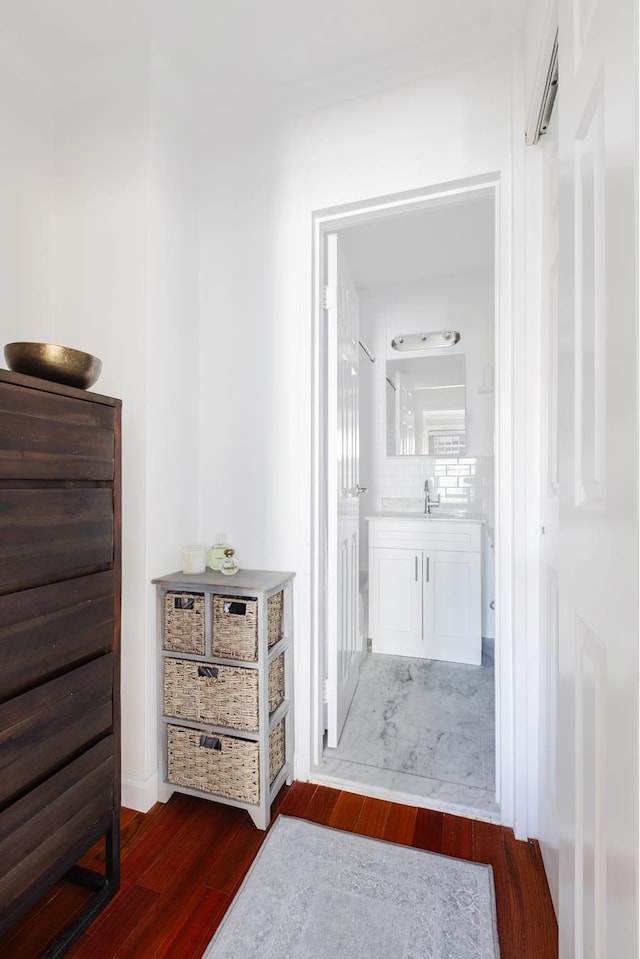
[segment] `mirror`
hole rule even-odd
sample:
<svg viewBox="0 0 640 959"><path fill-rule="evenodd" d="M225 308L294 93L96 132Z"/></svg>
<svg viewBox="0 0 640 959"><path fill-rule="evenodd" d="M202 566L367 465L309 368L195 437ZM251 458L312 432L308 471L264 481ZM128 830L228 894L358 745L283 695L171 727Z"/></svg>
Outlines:
<svg viewBox="0 0 640 959"><path fill-rule="evenodd" d="M412 455L465 456L465 355L460 353L446 355L413 357L386 360L386 377L387 455Z"/></svg>

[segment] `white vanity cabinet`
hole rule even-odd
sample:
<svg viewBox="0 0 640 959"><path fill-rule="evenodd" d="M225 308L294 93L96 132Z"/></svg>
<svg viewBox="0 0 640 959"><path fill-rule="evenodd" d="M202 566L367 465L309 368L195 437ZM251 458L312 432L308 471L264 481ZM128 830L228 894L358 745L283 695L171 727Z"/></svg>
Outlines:
<svg viewBox="0 0 640 959"><path fill-rule="evenodd" d="M381 516L369 519L369 629L373 652L427 658L479 665L481 661L481 520L442 519L435 517L395 517Z"/></svg>

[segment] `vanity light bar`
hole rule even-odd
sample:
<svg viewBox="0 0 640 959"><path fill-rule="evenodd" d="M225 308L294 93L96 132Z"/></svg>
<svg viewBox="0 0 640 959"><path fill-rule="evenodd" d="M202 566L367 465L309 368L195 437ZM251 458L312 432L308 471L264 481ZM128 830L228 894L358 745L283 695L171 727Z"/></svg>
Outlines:
<svg viewBox="0 0 640 959"><path fill-rule="evenodd" d="M394 338L391 343L392 348L399 351L408 350L418 350L431 348L446 347L452 346L459 342L460 338L460 333L453 330L442 330L426 333L404 334Z"/></svg>

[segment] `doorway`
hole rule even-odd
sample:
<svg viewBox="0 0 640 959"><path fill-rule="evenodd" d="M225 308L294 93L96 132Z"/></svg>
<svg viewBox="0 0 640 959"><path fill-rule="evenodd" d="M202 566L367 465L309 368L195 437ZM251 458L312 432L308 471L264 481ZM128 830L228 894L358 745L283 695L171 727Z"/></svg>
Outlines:
<svg viewBox="0 0 640 959"><path fill-rule="evenodd" d="M325 277L325 235L337 232L364 306L359 338L363 409L377 409L377 417L361 416L360 433L362 459L359 482L367 489L359 504L359 572L358 616L363 656L361 676L347 720L347 738L352 740L349 717L362 723L362 701L372 703L382 683L397 682L400 690L434 687L440 683L460 692L458 707L468 728L477 724L470 706L470 686L483 687L484 714L495 693L496 726L484 731L487 744L484 757L478 747L479 764L496 762L495 777L471 778L475 786L494 787L491 803L468 801L468 812L498 819L504 752L501 748L501 684L494 682L492 658L496 649L496 676L500 677L500 624L494 623L493 608L500 583L493 583L494 555L499 551L500 531L495 516L500 513L498 471L493 469L493 435L502 429L493 385L499 378L500 349L494 349L492 336L499 334L499 227L497 178L487 178L350 208L320 212L315 218L315 272L319 290ZM475 677L471 666L375 654L367 651L367 516L384 509L419 509L427 475L444 509L483 515L483 557L482 634L485 639L483 664ZM468 449L439 446L428 456L423 448L416 456L393 455L387 445L384 401L379 388L384 377L391 329L396 335L413 331L402 326L422 297L425 331L463 327L462 341L456 353L468 353L468 384L473 396ZM376 795L399 797L409 780L387 760L376 773L359 777L353 768L345 784L344 767L332 761L340 758L340 738L333 735L338 751L326 750L327 681L331 619L325 600L331 588L332 565L325 531L330 523L325 486L335 464L327 463L326 417L317 419L316 556L315 582L318 626L314 655L314 683L313 778ZM326 410L328 382L322 330L323 312L319 305L317 320L317 408ZM411 792L404 798L422 805L439 805L424 777L414 767ZM491 330L472 318L468 303L480 303L483 283ZM447 306L446 289L457 288L457 307ZM455 806L455 789L443 789ZM456 742L457 731L449 729L448 740ZM412 726L418 717L413 701ZM379 741L391 725L386 720ZM406 728L406 716L395 717ZM409 748L414 761L419 750Z"/></svg>

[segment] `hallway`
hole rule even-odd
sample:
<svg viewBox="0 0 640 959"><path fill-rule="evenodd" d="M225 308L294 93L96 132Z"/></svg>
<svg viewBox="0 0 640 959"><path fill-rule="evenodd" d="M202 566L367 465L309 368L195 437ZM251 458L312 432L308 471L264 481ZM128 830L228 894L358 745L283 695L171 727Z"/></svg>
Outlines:
<svg viewBox="0 0 640 959"><path fill-rule="evenodd" d="M68 959L200 959L266 835L255 828L244 811L176 793L166 805L157 803L147 815L123 809L122 886L116 898L70 951ZM558 959L557 927L537 842L517 842L511 829L415 807L400 805L297 781L278 795L273 813L299 817L331 827L478 862L493 865L501 959ZM88 893L61 882L46 899L25 916L0 945L2 959L35 959L78 907L79 898Z"/></svg>

